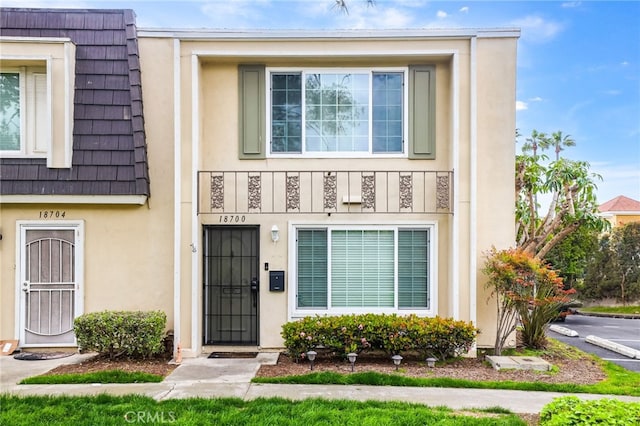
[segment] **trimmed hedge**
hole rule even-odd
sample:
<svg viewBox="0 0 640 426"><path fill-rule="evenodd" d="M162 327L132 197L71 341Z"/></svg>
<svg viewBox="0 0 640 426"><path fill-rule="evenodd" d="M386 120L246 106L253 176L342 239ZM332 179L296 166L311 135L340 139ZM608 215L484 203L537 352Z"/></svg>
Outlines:
<svg viewBox="0 0 640 426"><path fill-rule="evenodd" d="M380 314L361 314L355 315L306 317L300 320L289 322L283 325L281 334L284 339L284 344L291 356L297 359L309 350L321 348L330 352L345 354L351 352L358 353L375 349L385 351L389 355L416 352L424 356L434 356L441 360L457 356L470 350L478 331L471 323L440 317L427 318L414 315L404 316Z"/></svg>
<svg viewBox="0 0 640 426"><path fill-rule="evenodd" d="M636 425L640 424L640 403L636 402L625 402L613 399L602 399L587 401L582 400L574 396L568 396L555 399L544 407L540 414L540 426L546 426L621 425Z"/></svg>
<svg viewBox="0 0 640 426"><path fill-rule="evenodd" d="M110 359L124 355L134 358L148 358L163 351L164 347L163 337L166 326L166 314L161 311L151 311L147 312L135 311L105 311L85 314L75 319L74 330L80 349L90 351L95 351L101 354L108 354Z"/></svg>

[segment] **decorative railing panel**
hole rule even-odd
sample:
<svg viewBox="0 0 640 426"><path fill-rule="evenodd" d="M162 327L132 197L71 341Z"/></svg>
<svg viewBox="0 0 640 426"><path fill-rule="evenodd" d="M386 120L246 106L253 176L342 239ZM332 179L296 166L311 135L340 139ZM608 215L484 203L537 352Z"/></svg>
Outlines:
<svg viewBox="0 0 640 426"><path fill-rule="evenodd" d="M453 171L238 171L199 171L198 176L198 214L238 214L261 213L265 214L362 213L406 213L453 214Z"/></svg>

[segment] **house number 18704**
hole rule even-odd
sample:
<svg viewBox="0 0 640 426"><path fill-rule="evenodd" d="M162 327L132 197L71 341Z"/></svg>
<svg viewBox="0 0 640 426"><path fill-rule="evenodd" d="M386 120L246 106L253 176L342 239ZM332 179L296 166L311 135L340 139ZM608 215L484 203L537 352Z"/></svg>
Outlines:
<svg viewBox="0 0 640 426"><path fill-rule="evenodd" d="M65 218L66 214L66 211L54 210L44 210L39 212L39 218L44 219L50 219Z"/></svg>
<svg viewBox="0 0 640 426"><path fill-rule="evenodd" d="M220 215L219 219L219 223L243 223L247 220L246 219L245 215Z"/></svg>

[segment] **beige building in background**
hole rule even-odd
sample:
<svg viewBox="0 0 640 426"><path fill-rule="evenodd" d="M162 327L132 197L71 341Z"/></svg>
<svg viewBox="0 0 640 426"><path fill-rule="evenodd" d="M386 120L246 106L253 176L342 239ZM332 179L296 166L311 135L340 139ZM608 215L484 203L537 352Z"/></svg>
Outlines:
<svg viewBox="0 0 640 426"><path fill-rule="evenodd" d="M130 56L134 46L140 59L128 74L132 86L140 85L146 156L134 141L131 157L135 171L148 164L148 194L55 197L2 195L1 338L22 338L29 327L19 271L27 236L19 237L33 224L56 232L75 225L78 272L75 297L80 300L71 315L106 309L163 309L184 357L221 349L282 349L281 325L302 316L369 312L442 316L474 322L481 330L477 346L492 346L495 333L495 306L484 289L481 271L484 251L514 245L514 156L517 29L365 31L192 31L137 29L133 38L129 27L126 44ZM37 217L46 211L65 212L65 219ZM57 345L46 337L36 345ZM54 310L37 308L42 315ZM102 128L95 122L90 131Z"/></svg>
<svg viewBox="0 0 640 426"><path fill-rule="evenodd" d="M609 221L612 227L618 227L623 226L629 223L640 222L640 201L621 195L620 195L602 204L598 207L599 215Z"/></svg>

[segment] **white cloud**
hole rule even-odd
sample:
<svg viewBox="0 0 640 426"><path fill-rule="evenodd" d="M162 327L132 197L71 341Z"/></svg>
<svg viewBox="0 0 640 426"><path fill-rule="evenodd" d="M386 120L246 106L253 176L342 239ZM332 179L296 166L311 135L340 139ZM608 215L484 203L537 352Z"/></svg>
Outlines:
<svg viewBox="0 0 640 426"><path fill-rule="evenodd" d="M524 18L512 21L512 24L522 29L521 34L522 38L536 42L545 42L551 40L564 29L563 25L557 22L549 21L537 16L528 16Z"/></svg>
<svg viewBox="0 0 640 426"><path fill-rule="evenodd" d="M582 2L580 1L570 1L568 2L563 2L561 5L562 8L573 8L578 7L580 6Z"/></svg>
<svg viewBox="0 0 640 426"><path fill-rule="evenodd" d="M468 13L469 11L469 7L465 6L459 9L459 12L464 13Z"/></svg>
<svg viewBox="0 0 640 426"><path fill-rule="evenodd" d="M544 99L538 96L536 97L530 98L529 101L532 102L542 102L543 100Z"/></svg>
<svg viewBox="0 0 640 426"><path fill-rule="evenodd" d="M523 101L516 101L516 111L527 110L528 108L528 103L527 103Z"/></svg>
<svg viewBox="0 0 640 426"><path fill-rule="evenodd" d="M437 18L439 19L443 19L447 18L448 14L444 11L440 10L438 10L436 14Z"/></svg>

